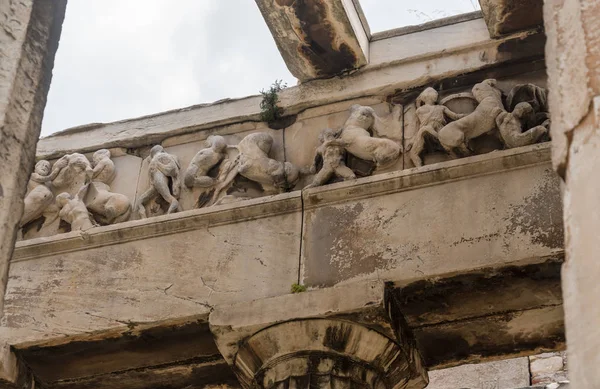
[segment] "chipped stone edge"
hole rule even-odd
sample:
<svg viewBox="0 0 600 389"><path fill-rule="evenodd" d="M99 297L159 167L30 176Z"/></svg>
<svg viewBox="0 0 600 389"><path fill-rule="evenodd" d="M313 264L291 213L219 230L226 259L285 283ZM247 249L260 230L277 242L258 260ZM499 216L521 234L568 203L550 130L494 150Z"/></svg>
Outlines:
<svg viewBox="0 0 600 389"><path fill-rule="evenodd" d="M508 171L551 162L551 142L500 151L495 151L477 156L442 162L417 168L407 169L333 184L320 187L303 190L303 200L304 210L314 209L327 205L342 203L415 189L448 182Z"/></svg>
<svg viewBox="0 0 600 389"><path fill-rule="evenodd" d="M22 241L17 243L14 252L12 262L16 262L86 249L95 248L138 240L151 238L194 230L264 218L296 212L302 212L301 191L278 195L270 196L224 205L186 211L106 226L92 228L86 231L79 231Z"/></svg>
<svg viewBox="0 0 600 389"><path fill-rule="evenodd" d="M411 25L374 33L371 36L371 42L414 33L420 32L442 27L461 23L483 18L483 14L481 10L475 11L447 17L416 25Z"/></svg>

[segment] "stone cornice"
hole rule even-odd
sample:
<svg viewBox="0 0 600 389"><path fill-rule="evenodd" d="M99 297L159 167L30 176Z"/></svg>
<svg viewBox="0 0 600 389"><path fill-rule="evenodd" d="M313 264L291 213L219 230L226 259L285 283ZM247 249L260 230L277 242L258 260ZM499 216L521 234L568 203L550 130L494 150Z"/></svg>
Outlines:
<svg viewBox="0 0 600 389"><path fill-rule="evenodd" d="M445 182L459 180L542 164L549 164L551 160L551 143L545 143L489 153L477 156L433 164L418 168L409 169L366 177L355 181L347 181L310 189L303 190L303 206L305 210L320 207L327 204L332 204L355 200L415 189L432 185L438 185Z"/></svg>
<svg viewBox="0 0 600 389"><path fill-rule="evenodd" d="M301 195L299 191L207 208L191 210L173 214L126 222L108 226L96 227L83 232L73 232L18 242L15 247L12 261L22 261L80 250L105 246L178 233L186 231L209 228L215 226L240 222L301 211Z"/></svg>
<svg viewBox="0 0 600 389"><path fill-rule="evenodd" d="M369 96L385 96L398 90L414 88L428 84L431 80L451 77L507 62L519 61L543 56L543 35L534 30L519 33L493 40L472 33L467 29L459 39L450 40L447 46L440 47L430 52L422 52L422 44L412 52L403 49L392 55L388 53L383 57L373 56L369 65L349 75L327 79L310 81L284 90L280 95L280 104L287 114L296 114L310 108L346 100ZM99 123L66 130L39 140L36 157L50 159L72 152L86 153L102 148L135 148L159 143L170 137L211 129L221 126L235 126L245 122L260 122L260 96L250 96L245 98L224 100L112 123ZM412 39L419 38L425 41L437 38L429 35L434 29L406 35ZM395 47L411 46L411 41L403 42L404 36L389 38L397 40ZM505 49L516 45L526 48L520 51ZM231 128L226 132L239 132L248 130ZM526 40L533 40L531 45L523 45ZM385 67L386 72L378 72ZM463 24L480 21L474 20Z"/></svg>
<svg viewBox="0 0 600 389"><path fill-rule="evenodd" d="M96 227L82 233L75 232L17 242L12 261L22 261L57 254L144 239L214 226L239 222L316 208L328 204L333 204L399 192L484 175L541 164L550 163L550 142L546 143L490 153L472 157L368 177L280 195L264 197L226 205L188 211L101 227Z"/></svg>

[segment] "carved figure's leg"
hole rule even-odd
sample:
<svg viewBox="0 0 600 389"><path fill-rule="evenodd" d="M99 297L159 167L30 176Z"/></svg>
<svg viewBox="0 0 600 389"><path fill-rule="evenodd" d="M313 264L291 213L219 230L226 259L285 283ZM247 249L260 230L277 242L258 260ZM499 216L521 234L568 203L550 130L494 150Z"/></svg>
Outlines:
<svg viewBox="0 0 600 389"><path fill-rule="evenodd" d="M171 194L168 183L168 177L157 171L153 173L152 180L154 184L154 188L158 193L169 205L167 212L169 214L179 209L179 203L176 197ZM175 189L180 182L173 177L173 192L175 192Z"/></svg>
<svg viewBox="0 0 600 389"><path fill-rule="evenodd" d="M113 224L119 223L123 222L128 221L131 215L131 205L128 205L127 208L124 213L118 216L114 219Z"/></svg>
<svg viewBox="0 0 600 389"><path fill-rule="evenodd" d="M422 126L418 132L415 136L415 139L409 152L409 156L414 165L417 167L423 166L421 155L425 147L425 136L426 134L432 137L437 140L438 138L438 133L429 126Z"/></svg>
<svg viewBox="0 0 600 389"><path fill-rule="evenodd" d="M355 179L356 177L355 173L348 167L343 164L339 164L334 170L337 175L345 180Z"/></svg>
<svg viewBox="0 0 600 389"><path fill-rule="evenodd" d="M548 132L548 130L544 125L539 125L521 133L516 132L512 132L505 134L509 139L506 140L506 144L511 148L534 144Z"/></svg>
<svg viewBox="0 0 600 389"><path fill-rule="evenodd" d="M199 177L195 177L195 178L192 182L192 187L196 187L207 188L211 187L216 183L215 179L209 176L201 176Z"/></svg>
<svg viewBox="0 0 600 389"><path fill-rule="evenodd" d="M24 210L20 225L21 227L31 221L36 219L42 215L44 211L53 201L53 195L45 186L38 186L31 191L24 199Z"/></svg>
<svg viewBox="0 0 600 389"><path fill-rule="evenodd" d="M179 173L172 177L172 190L173 196L177 199L179 198L181 190L181 181Z"/></svg>
<svg viewBox="0 0 600 389"><path fill-rule="evenodd" d="M315 176L312 182L304 188L310 188L323 185L330 179L334 172L334 170L330 167L326 167L324 166Z"/></svg>
<svg viewBox="0 0 600 389"><path fill-rule="evenodd" d="M138 206L137 204L136 209L140 217L141 218L145 218L147 217L145 208L145 204L149 201L154 198L158 195L158 193L154 187L151 187L143 193L140 197L138 201Z"/></svg>

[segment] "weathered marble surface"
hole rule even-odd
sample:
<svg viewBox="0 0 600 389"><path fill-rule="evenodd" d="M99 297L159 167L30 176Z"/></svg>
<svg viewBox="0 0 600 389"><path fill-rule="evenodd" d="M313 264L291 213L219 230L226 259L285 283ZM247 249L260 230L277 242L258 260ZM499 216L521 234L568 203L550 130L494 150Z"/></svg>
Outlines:
<svg viewBox="0 0 600 389"><path fill-rule="evenodd" d="M11 268L6 297L6 307L0 332L17 332L39 339L65 334L76 334L136 323L158 321L208 312L214 304L256 299L288 293L291 284L297 282L301 215L299 193L249 201L243 208L236 208L235 204L192 211L132 222L124 230L118 225L95 228L82 235L75 232L22 242L16 252Z"/></svg>
<svg viewBox="0 0 600 389"><path fill-rule="evenodd" d="M319 0L309 3L289 1L274 1L255 0L272 34L276 44L290 72L301 81L306 81L317 78L329 77L364 66L368 63L369 37L362 24L352 1L348 0L331 0L327 1Z"/></svg>
<svg viewBox="0 0 600 389"><path fill-rule="evenodd" d="M309 286L328 286L360 279L380 279L404 281L462 270L542 259L562 251L563 243L562 212L559 183L549 164L549 145L545 144L493 153L424 168L418 174L406 171L371 177L358 184L346 182L304 191L304 219L302 259L302 281Z"/></svg>

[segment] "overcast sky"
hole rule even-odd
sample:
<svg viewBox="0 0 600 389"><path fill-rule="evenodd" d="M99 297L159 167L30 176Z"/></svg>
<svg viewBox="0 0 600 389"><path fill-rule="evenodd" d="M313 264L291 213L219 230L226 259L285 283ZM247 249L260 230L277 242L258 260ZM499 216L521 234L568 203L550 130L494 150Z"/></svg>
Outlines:
<svg viewBox="0 0 600 389"><path fill-rule="evenodd" d="M281 58L254 0L69 0L42 129L42 136L71 127L96 122L109 122L222 99L256 94L277 79L283 79L290 86L296 83ZM373 32L414 24L479 9L477 0L360 0Z"/></svg>

